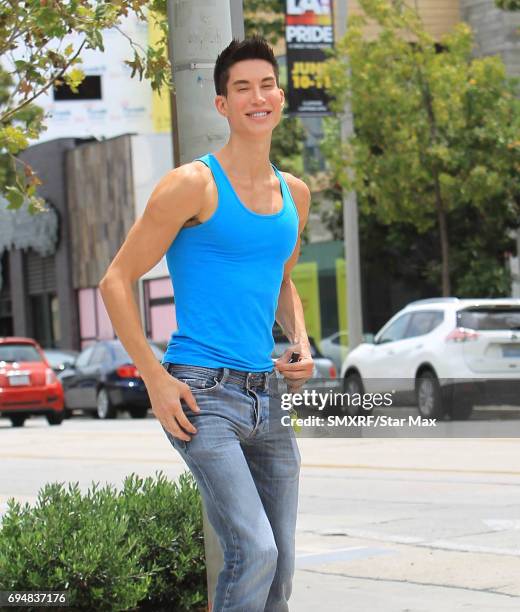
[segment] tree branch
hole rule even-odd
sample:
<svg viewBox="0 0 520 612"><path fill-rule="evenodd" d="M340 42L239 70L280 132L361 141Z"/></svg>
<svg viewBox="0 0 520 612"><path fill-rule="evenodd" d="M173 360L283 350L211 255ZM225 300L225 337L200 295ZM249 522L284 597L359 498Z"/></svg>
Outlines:
<svg viewBox="0 0 520 612"><path fill-rule="evenodd" d="M23 108L30 104L35 99L46 91L57 79L61 78L79 55L86 43L86 39L84 39L76 52L62 69L55 75L51 76L47 84L43 88L36 92L28 99L23 102L17 107L7 112L0 118L0 122L4 123L8 121Z"/></svg>

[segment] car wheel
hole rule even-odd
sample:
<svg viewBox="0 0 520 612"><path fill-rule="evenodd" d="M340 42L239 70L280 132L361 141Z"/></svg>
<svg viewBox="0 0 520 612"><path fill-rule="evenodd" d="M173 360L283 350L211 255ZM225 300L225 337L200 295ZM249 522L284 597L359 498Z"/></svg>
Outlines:
<svg viewBox="0 0 520 612"><path fill-rule="evenodd" d="M147 417L148 411L148 407L133 407L128 410L130 411L129 412L131 417L137 419L142 419Z"/></svg>
<svg viewBox="0 0 520 612"><path fill-rule="evenodd" d="M426 418L431 418L442 419L445 413L445 409L443 405L441 387L437 378L434 372L430 370L425 370L418 377L415 384L417 405L420 415Z"/></svg>
<svg viewBox="0 0 520 612"><path fill-rule="evenodd" d="M337 408L341 415L356 416L362 414L370 414L373 410L365 410L359 405L353 405L350 397L354 395L359 395L362 397L364 393L364 388L362 380L358 373L353 372L349 374L344 378L343 385L343 393L347 393L349 397L349 401L344 400Z"/></svg>
<svg viewBox="0 0 520 612"><path fill-rule="evenodd" d="M61 412L54 412L47 415L46 417L49 425L60 425L63 421L65 418L65 412L63 411Z"/></svg>
<svg viewBox="0 0 520 612"><path fill-rule="evenodd" d="M450 416L452 420L465 420L469 419L471 415L473 410L473 406L470 402L462 400L463 401L454 401L451 406L449 412Z"/></svg>
<svg viewBox="0 0 520 612"><path fill-rule="evenodd" d="M28 416L22 415L14 415L10 417L11 422L13 427L20 427L24 426L25 421L27 417Z"/></svg>
<svg viewBox="0 0 520 612"><path fill-rule="evenodd" d="M100 388L97 394L96 405L96 416L100 419L111 419L116 418L117 414L116 410L110 401L108 394L105 388Z"/></svg>

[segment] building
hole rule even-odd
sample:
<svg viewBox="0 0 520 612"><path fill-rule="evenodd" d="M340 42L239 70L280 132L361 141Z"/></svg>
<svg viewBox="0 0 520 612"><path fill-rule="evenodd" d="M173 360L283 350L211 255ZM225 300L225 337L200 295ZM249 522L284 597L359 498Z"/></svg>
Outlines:
<svg viewBox="0 0 520 612"><path fill-rule="evenodd" d="M0 335L34 336L45 347L82 348L96 338L113 338L114 333L97 287L100 279L135 220L142 212L154 184L172 168L172 158L169 134L145 134L141 135L124 135L105 140L64 138L40 143L29 148L23 155L43 180L40 192L51 211L33 217L6 210L4 205L0 213L0 246L6 247L2 257L2 287L0 291ZM154 270L149 272L136 289L136 296L143 310L147 312L147 330L151 336L165 338L158 325L171 328L175 325L171 287L166 291L163 280L168 274L162 261ZM158 298L167 298L169 309L158 303ZM17 224L13 231L8 219ZM157 316L158 308L161 313L160 322Z"/></svg>
<svg viewBox="0 0 520 612"><path fill-rule="evenodd" d="M23 153L23 157L35 170L43 182L38 194L46 200L50 212L30 218L22 211L8 211L4 202L0 211L0 335L18 335L35 337L45 347L81 348L96 338L115 337L97 288L100 278L134 221L144 208L153 186L173 166L169 114L169 95L153 93L148 81L130 78L130 68L123 62L132 55L127 38L114 30L104 34L105 52L86 50L82 55L86 78L75 95L65 86L51 89L37 100L49 115L47 129L36 143ZM160 265L139 284L137 294L142 310L147 312L147 330L164 337L158 330L158 296L165 298L154 283L155 275L162 279L166 274L166 267ZM121 30L144 48L156 35L152 23L147 24L130 15L121 25ZM170 306L167 312L162 303L162 325L174 326L173 299L170 285L167 299ZM63 43L77 46L78 36L67 36ZM145 291L147 298L146 304L142 303Z"/></svg>
<svg viewBox="0 0 520 612"><path fill-rule="evenodd" d="M68 86L52 87L38 98L37 103L50 116L46 122L47 130L38 138L39 143L60 138L108 138L126 133L140 133L169 132L170 124L164 121L163 112L169 102L167 98L161 99L153 93L148 81L130 77L131 69L125 62L133 54L127 35L138 45L146 47L154 31L152 26L132 14L122 20L119 32L114 29L106 30L103 35L105 52L87 49L81 53L82 62L79 66L87 76L74 94ZM63 38L62 47L70 44L76 49L79 44L80 36L73 34Z"/></svg>

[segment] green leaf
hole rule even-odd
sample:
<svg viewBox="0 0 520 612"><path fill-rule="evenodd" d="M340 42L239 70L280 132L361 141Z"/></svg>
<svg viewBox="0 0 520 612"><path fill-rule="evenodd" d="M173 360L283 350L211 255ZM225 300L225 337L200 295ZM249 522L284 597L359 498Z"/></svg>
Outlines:
<svg viewBox="0 0 520 612"><path fill-rule="evenodd" d="M17 187L11 186L6 186L6 198L9 202L8 209L18 209L22 206L25 199L24 195Z"/></svg>

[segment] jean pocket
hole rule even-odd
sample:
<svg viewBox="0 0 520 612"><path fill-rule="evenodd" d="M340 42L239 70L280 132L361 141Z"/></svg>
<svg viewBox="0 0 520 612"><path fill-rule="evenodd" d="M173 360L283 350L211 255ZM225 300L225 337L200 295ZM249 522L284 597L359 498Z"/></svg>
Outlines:
<svg viewBox="0 0 520 612"><path fill-rule="evenodd" d="M202 393L211 391L216 389L220 386L220 382L215 375L215 377L193 378L189 378L184 376L176 376L174 372L172 375L180 381L188 385L192 393Z"/></svg>
<svg viewBox="0 0 520 612"><path fill-rule="evenodd" d="M186 441L177 438L163 426L161 425L162 428L166 436L173 447L179 452L185 451L186 449Z"/></svg>

